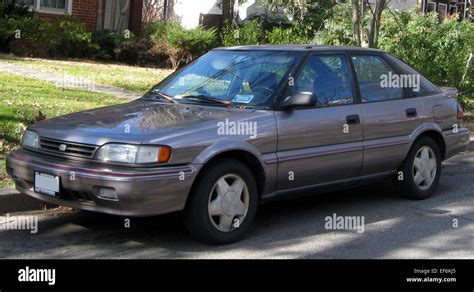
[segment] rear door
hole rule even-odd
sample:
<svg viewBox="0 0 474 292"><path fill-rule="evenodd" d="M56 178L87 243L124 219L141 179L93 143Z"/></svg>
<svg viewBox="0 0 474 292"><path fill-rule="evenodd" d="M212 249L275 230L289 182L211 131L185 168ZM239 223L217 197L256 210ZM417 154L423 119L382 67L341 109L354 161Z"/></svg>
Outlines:
<svg viewBox="0 0 474 292"><path fill-rule="evenodd" d="M410 85L416 85L416 76L404 76L390 67L382 55L366 55L359 54L350 56L357 80L361 99L364 122L364 156L361 176L396 171L403 161L409 149L410 143L410 136L426 117L422 102L416 98L406 98L406 93Z"/></svg>
<svg viewBox="0 0 474 292"><path fill-rule="evenodd" d="M350 178L358 175L362 164L362 144L363 132L362 109L356 98L356 91L352 78L350 64L345 53L339 54L315 54L310 56L300 71L295 77L294 85L290 87L286 95L302 92L311 92L315 94L317 99L317 106L309 108L297 108L289 110L275 112L278 130L278 190L288 189L334 181Z"/></svg>

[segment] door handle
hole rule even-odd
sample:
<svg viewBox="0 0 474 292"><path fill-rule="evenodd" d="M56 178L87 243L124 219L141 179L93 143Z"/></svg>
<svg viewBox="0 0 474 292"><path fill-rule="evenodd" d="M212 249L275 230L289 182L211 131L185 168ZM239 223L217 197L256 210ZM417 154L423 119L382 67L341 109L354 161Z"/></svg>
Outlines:
<svg viewBox="0 0 474 292"><path fill-rule="evenodd" d="M406 109L406 116L409 117L415 117L417 116L417 112L415 108L408 108L410 109Z"/></svg>
<svg viewBox="0 0 474 292"><path fill-rule="evenodd" d="M359 115L350 115L346 117L346 120L347 124L359 124L360 122L360 120Z"/></svg>

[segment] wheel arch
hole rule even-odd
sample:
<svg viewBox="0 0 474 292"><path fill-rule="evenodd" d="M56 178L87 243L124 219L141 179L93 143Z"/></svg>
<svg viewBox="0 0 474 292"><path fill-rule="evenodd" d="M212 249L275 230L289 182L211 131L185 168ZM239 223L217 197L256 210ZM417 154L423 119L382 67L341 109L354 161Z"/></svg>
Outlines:
<svg viewBox="0 0 474 292"><path fill-rule="evenodd" d="M195 186L204 172L216 162L223 159L233 159L239 161L243 163L247 166L252 175L255 179L256 184L259 198L263 195L265 188L267 177L266 172L261 161L258 156L251 152L245 149L226 149L209 157L204 161L203 165L197 174L192 185L190 194L192 193Z"/></svg>
<svg viewBox="0 0 474 292"><path fill-rule="evenodd" d="M424 137L428 137L434 140L437 144L439 146L442 160L444 160L446 153L446 144L444 138L444 137L440 131L433 129L428 129L426 130L418 133L418 134L412 142L409 149L411 150L411 149L415 143Z"/></svg>

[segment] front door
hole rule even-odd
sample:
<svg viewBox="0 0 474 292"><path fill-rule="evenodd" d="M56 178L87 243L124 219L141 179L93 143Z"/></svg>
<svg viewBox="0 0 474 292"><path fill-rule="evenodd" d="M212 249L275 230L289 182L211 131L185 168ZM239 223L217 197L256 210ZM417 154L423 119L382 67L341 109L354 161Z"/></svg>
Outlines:
<svg viewBox="0 0 474 292"><path fill-rule="evenodd" d="M362 149L363 125L361 105L356 102L355 87L352 80L349 62L344 54L336 55L316 54L309 57L302 69L296 77L294 85L287 94L302 92L312 92L317 97L317 106L310 108L302 108L276 112L276 116L278 131L278 178L277 189L282 190L340 180L358 176L362 163Z"/></svg>
<svg viewBox="0 0 474 292"><path fill-rule="evenodd" d="M104 23L104 29L116 32L122 32L128 28L129 20L130 8L131 0L106 0L105 14Z"/></svg>

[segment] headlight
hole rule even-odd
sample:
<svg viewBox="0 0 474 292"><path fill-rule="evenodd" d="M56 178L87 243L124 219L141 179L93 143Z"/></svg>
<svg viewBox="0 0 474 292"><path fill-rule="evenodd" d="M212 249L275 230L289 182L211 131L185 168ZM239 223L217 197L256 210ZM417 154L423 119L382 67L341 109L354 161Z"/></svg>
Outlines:
<svg viewBox="0 0 474 292"><path fill-rule="evenodd" d="M115 144L106 144L100 148L96 154L95 158L99 160L111 162L132 163L140 164L151 163L164 163L168 161L171 155L171 151L169 147L163 146L141 146L137 145Z"/></svg>
<svg viewBox="0 0 474 292"><path fill-rule="evenodd" d="M26 130L23 135L22 142L22 146L26 147L35 148L39 148L39 138L38 134L32 131L28 130Z"/></svg>

